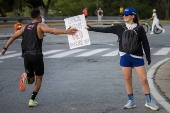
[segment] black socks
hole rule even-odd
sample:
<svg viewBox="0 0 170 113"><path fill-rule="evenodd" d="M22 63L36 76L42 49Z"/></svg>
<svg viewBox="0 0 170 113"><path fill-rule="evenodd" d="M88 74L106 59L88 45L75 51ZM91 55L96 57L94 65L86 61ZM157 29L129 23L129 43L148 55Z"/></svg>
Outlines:
<svg viewBox="0 0 170 113"><path fill-rule="evenodd" d="M31 99L34 100L35 100L35 98L37 94L38 93L33 91Z"/></svg>

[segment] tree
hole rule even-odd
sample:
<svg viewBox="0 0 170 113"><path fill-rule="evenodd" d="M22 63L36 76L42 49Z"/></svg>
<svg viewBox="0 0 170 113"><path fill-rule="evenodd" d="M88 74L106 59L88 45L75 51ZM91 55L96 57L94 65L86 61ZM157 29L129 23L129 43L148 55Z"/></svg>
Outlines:
<svg viewBox="0 0 170 113"><path fill-rule="evenodd" d="M37 8L44 5L44 4L43 0L28 0L27 2L32 5L29 7L33 8Z"/></svg>
<svg viewBox="0 0 170 113"><path fill-rule="evenodd" d="M50 4L52 0L30 0L26 1L30 4L30 8L37 8L42 7L44 11L46 17L47 15L48 17L48 12ZM57 2L57 0L54 1Z"/></svg>
<svg viewBox="0 0 170 113"><path fill-rule="evenodd" d="M43 4L42 4L45 14L45 16L48 16L48 12L49 8L50 5L52 0L44 0ZM58 0L55 0L56 3Z"/></svg>
<svg viewBox="0 0 170 113"><path fill-rule="evenodd" d="M6 16L6 12L11 11L12 11L12 7L9 7L9 4L12 4L13 6L14 2L15 1L7 0L0 0L0 10L2 14L2 16Z"/></svg>
<svg viewBox="0 0 170 113"><path fill-rule="evenodd" d="M165 10L166 14L165 16L165 20L168 20L169 18L169 16L170 12L169 14L170 4L170 0L161 0L163 4L166 8Z"/></svg>
<svg viewBox="0 0 170 113"><path fill-rule="evenodd" d="M63 12L62 13L62 15L67 16L74 16L80 14L82 14L82 9L85 7L87 7L88 11L88 15L92 15L94 16L95 14L97 2L96 0L95 1L89 0L58 0L58 2L56 3L54 3L55 10ZM102 6L101 1L102 0L98 0L98 5L101 6Z"/></svg>

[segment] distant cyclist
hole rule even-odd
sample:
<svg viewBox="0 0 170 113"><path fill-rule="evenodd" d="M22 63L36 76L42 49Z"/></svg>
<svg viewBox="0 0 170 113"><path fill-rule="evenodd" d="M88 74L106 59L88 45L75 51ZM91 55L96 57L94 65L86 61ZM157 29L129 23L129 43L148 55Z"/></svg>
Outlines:
<svg viewBox="0 0 170 113"><path fill-rule="evenodd" d="M149 20L153 20L151 33L149 34L154 34L153 29L154 31L155 24L157 28L163 31L161 32L164 33L165 31L166 30L162 28L159 24L159 20L156 13L156 9L153 9L153 13L151 18L149 18Z"/></svg>

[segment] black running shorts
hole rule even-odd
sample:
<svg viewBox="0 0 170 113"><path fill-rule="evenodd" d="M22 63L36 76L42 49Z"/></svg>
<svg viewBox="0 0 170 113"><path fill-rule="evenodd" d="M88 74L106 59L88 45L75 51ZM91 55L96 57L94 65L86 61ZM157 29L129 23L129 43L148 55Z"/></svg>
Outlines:
<svg viewBox="0 0 170 113"><path fill-rule="evenodd" d="M34 55L29 54L25 54L24 56L24 60L25 72L26 72L28 77L34 77L35 75L38 76L43 76L44 72L44 66L43 55L42 54Z"/></svg>

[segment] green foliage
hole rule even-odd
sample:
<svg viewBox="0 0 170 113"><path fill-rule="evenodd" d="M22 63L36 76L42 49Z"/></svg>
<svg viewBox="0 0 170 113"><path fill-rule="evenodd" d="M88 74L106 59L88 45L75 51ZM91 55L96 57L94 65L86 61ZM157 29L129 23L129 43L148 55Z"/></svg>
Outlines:
<svg viewBox="0 0 170 113"><path fill-rule="evenodd" d="M14 13L10 12L7 12L6 15L7 17L11 17L15 16Z"/></svg>
<svg viewBox="0 0 170 113"><path fill-rule="evenodd" d="M58 2L56 3L54 3L54 7L56 7L55 10L59 11L57 12L61 11L62 13L62 15L67 16L72 16L80 14L82 14L82 11L84 7L87 7L88 11L88 14L91 15L95 15L95 13L97 6L96 7L97 3L96 1L88 0L58 0ZM102 0L97 0L99 1L98 4L99 5L101 6L102 5L100 1Z"/></svg>
<svg viewBox="0 0 170 113"><path fill-rule="evenodd" d="M134 7L136 10L140 19L150 18L152 15L152 9L154 8L158 9L158 17L161 19L163 19L165 15L165 7L159 2L160 0L157 1L153 0L102 0L103 8L104 11L104 15L114 16L118 16L119 14L119 9L121 5L122 7L123 5L124 9L128 7Z"/></svg>
<svg viewBox="0 0 170 113"><path fill-rule="evenodd" d="M30 17L31 8L27 7L23 7L23 10L22 15L28 17Z"/></svg>
<svg viewBox="0 0 170 113"><path fill-rule="evenodd" d="M14 1L8 0L0 0L0 9L1 13L5 16L7 11L11 11L12 9L11 5L8 4L14 4Z"/></svg>
<svg viewBox="0 0 170 113"><path fill-rule="evenodd" d="M87 7L89 16L96 16L96 12L98 7L100 7L102 8L104 12L104 16L118 16L119 14L119 10L120 6L123 6L125 8L130 6L135 8L136 9L140 19L149 18L152 16L152 10L154 7L157 11L157 12L159 19L164 19L165 17L165 13L166 9L170 9L169 8L168 4L169 0L0 0L0 10L3 15L12 16L16 16L16 12L14 12L18 9L20 9L21 13L21 16L29 16L29 13L32 8L36 8L38 7L46 14L50 16L73 16L81 14L84 7ZM48 3L50 3L50 5L48 8ZM9 13L9 12L13 12L14 13ZM10 8L9 6L10 3Z"/></svg>
<svg viewBox="0 0 170 113"><path fill-rule="evenodd" d="M30 0L26 1L30 4L31 4L31 8L37 8L41 6L43 6L43 0Z"/></svg>

